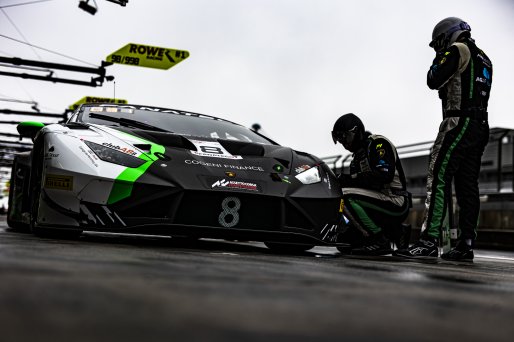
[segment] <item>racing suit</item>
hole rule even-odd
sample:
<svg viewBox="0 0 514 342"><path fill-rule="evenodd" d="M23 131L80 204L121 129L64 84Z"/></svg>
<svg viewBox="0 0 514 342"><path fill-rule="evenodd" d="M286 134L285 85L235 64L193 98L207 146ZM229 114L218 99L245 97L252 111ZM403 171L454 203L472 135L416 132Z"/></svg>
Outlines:
<svg viewBox="0 0 514 342"><path fill-rule="evenodd" d="M491 88L492 76L492 63L485 53L477 47L471 37L455 43L447 49L437 54L427 74L427 84L430 89L438 89L442 104L443 118L437 137L431 150L427 181L427 193L422 230L423 234L439 239L441 226L446 213L448 200L452 194L451 182L454 181L457 202L460 208L458 219L461 233L460 240L475 240L480 208L478 181L482 156L489 137L489 132L487 106Z"/></svg>
<svg viewBox="0 0 514 342"><path fill-rule="evenodd" d="M388 139L379 135L367 135L360 147L354 154L350 166L350 174L340 174L340 182L342 187L344 204L344 214L352 224L365 236L370 236L383 232L390 239L394 238L394 230L401 225L408 215L410 204L410 197L406 189L406 181L402 166L394 146Z"/></svg>

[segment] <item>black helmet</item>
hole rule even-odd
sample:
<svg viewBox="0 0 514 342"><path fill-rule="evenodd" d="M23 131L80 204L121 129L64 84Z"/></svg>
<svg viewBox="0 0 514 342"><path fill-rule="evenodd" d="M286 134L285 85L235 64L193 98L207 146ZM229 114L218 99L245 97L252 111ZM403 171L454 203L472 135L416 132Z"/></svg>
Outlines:
<svg viewBox="0 0 514 342"><path fill-rule="evenodd" d="M432 35L432 40L428 45L438 51L446 49L454 43L462 33L466 32L470 35L471 28L466 22L459 18L455 17L449 17L440 21L434 28Z"/></svg>
<svg viewBox="0 0 514 342"><path fill-rule="evenodd" d="M342 115L335 123L332 132L332 136L334 143L340 142L347 150L354 152L357 145L360 140L362 140L365 130L364 126L362 122L356 115L352 113Z"/></svg>

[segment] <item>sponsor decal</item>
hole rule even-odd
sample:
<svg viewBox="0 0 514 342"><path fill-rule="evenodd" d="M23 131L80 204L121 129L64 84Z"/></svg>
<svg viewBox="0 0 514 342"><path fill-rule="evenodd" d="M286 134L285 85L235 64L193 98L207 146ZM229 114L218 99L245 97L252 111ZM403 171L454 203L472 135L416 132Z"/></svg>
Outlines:
<svg viewBox="0 0 514 342"><path fill-rule="evenodd" d="M235 165L220 163L214 163L206 162L194 159L186 159L184 162L189 165L200 165L208 167L212 167L229 169L245 171L253 171L264 172L263 168L259 166L247 165Z"/></svg>
<svg viewBox="0 0 514 342"><path fill-rule="evenodd" d="M47 174L45 178L44 188L52 189L69 190L69 191L73 190L73 177L71 176L59 175Z"/></svg>
<svg viewBox="0 0 514 342"><path fill-rule="evenodd" d="M380 149L376 152L378 152L379 158L383 158L384 157L386 153L385 149Z"/></svg>
<svg viewBox="0 0 514 342"><path fill-rule="evenodd" d="M295 167L295 172L299 174L300 173L305 171L311 168L310 166L306 165L302 165L300 166L296 168Z"/></svg>
<svg viewBox="0 0 514 342"><path fill-rule="evenodd" d="M98 167L98 164L96 163L98 160L98 158L94 152L90 150L86 151L82 146L79 146L79 149L85 154L95 167Z"/></svg>
<svg viewBox="0 0 514 342"><path fill-rule="evenodd" d="M219 188L243 190L254 191L259 191L258 186L256 183L244 181L240 181L221 179L223 180L218 180L211 185L211 188Z"/></svg>
<svg viewBox="0 0 514 342"><path fill-rule="evenodd" d="M106 61L114 63L136 66L153 68L166 70L179 63L189 57L189 52L185 50L180 50L154 46L139 44L129 43L106 57Z"/></svg>
<svg viewBox="0 0 514 342"><path fill-rule="evenodd" d="M52 145L48 150L48 151L45 155L45 159L49 159L56 158L60 155L59 154L53 153L55 149L54 145L53 147Z"/></svg>
<svg viewBox="0 0 514 342"><path fill-rule="evenodd" d="M117 145L115 145L109 142L105 142L101 145L112 149L114 149L120 152L128 154L134 156L137 154L133 149L125 147L121 147Z"/></svg>
<svg viewBox="0 0 514 342"><path fill-rule="evenodd" d="M191 153L198 156L207 157L219 158L232 159L244 159L240 156L236 156L229 153L219 142L215 141L210 141L190 140L196 147L198 151L191 151Z"/></svg>

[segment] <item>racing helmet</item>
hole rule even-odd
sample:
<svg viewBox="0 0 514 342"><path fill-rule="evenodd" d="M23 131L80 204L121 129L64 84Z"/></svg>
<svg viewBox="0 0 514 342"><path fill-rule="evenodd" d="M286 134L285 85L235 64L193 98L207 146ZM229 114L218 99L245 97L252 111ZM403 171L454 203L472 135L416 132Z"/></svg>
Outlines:
<svg viewBox="0 0 514 342"><path fill-rule="evenodd" d="M344 146L344 148L352 152L355 151L358 144L364 135L365 130L364 125L360 119L356 115L352 113L348 113L343 115L337 119L334 125L332 132L332 138L335 144L340 143Z"/></svg>
<svg viewBox="0 0 514 342"><path fill-rule="evenodd" d="M455 17L449 17L442 20L434 27L432 35L432 40L429 44L430 47L434 48L434 50L439 51L446 49L454 43L462 33L466 32L470 35L471 28L466 22L459 18Z"/></svg>

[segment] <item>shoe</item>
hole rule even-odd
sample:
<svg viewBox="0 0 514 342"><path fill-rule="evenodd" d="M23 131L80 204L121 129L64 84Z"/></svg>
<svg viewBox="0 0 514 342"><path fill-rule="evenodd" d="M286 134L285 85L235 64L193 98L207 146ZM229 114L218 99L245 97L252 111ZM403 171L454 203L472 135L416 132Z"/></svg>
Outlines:
<svg viewBox="0 0 514 342"><path fill-rule="evenodd" d="M438 257L438 246L437 239L433 238L420 238L420 240L408 248L404 249L396 250L393 255L407 258L422 259L433 259Z"/></svg>
<svg viewBox="0 0 514 342"><path fill-rule="evenodd" d="M468 261L472 262L474 258L474 256L473 249L469 246L463 241L459 241L456 246L446 253L443 253L441 256L442 259L452 261Z"/></svg>
<svg viewBox="0 0 514 342"><path fill-rule="evenodd" d="M357 248L352 249L351 252L352 255L375 256L386 255L392 253L391 244L389 240L381 233L377 233L367 239L363 245Z"/></svg>

